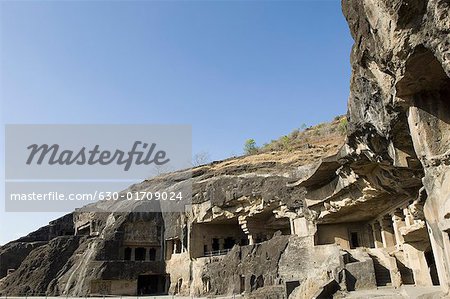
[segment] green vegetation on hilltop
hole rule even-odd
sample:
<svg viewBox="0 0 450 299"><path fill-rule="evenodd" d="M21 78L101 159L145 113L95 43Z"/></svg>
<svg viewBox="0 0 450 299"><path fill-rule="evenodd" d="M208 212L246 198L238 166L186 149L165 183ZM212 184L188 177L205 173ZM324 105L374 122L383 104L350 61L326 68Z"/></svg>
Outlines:
<svg viewBox="0 0 450 299"><path fill-rule="evenodd" d="M347 131L348 123L346 116L336 116L332 122L324 123L309 127L304 124L303 123L299 129L294 129L292 132L277 139L269 142L260 147L257 146L254 139L248 139L244 145L244 152L246 155L274 151L287 151L289 152L309 146L312 143L317 143L332 138L341 138L346 135Z"/></svg>

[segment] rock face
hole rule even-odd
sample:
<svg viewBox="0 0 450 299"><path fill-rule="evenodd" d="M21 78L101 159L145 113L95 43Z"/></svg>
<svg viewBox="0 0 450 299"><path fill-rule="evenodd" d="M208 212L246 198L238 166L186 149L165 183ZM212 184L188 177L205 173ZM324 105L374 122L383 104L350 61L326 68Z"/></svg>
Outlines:
<svg viewBox="0 0 450 299"><path fill-rule="evenodd" d="M450 181L449 182L450 125L450 2L437 0L421 1L409 0L371 1L343 0L343 11L348 21L355 43L352 52L352 66L353 72L348 114L350 121L349 143L354 150L360 148L362 153L368 160L398 168L423 169L424 175L421 182L425 188L420 201L424 202L424 212L440 283L447 292L449 287L450 251L449 235ZM399 179L395 187L405 189L402 184L408 176Z"/></svg>
<svg viewBox="0 0 450 299"><path fill-rule="evenodd" d="M341 4L355 42L351 53L352 69L351 91L348 107L348 128L346 141L339 133L340 119L332 123L330 132L294 148L281 148L276 151L235 158L165 175L131 186L129 190L145 191L157 186L186 183L192 184L192 203L184 213L141 213L137 203L133 213L93 212L82 208L27 236L0 248L0 293L11 295L29 294L70 295L127 295L168 293L194 296L243 293L250 298L320 298L345 297L349 292L389 285L396 287L408 284L427 286L440 284L444 293L449 293L450 281L450 99L450 2L442 0L346 0Z"/></svg>
<svg viewBox="0 0 450 299"><path fill-rule="evenodd" d="M139 204L133 204L134 213L113 212L101 212L105 204L110 211L123 203L99 203L95 205L99 212L92 212L92 206L80 209L64 217L70 227L66 230L51 230L47 227L2 247L1 252L10 253L17 249L28 246L18 261L6 254L2 256L2 266L15 271L9 274L5 271L0 282L1 294L103 295L108 294L124 295L168 293L175 294L208 294L235 293L245 289L250 293L264 287L282 286L272 292L276 294L285 293L284 279L292 279L277 270L279 261L288 243L298 242L312 246L311 239L291 236L291 220L298 217L296 211L304 207L301 199L304 189L287 184L304 177L313 172L321 157L336 153L345 140L338 129L339 119L328 127L325 140L319 130L311 129L311 135L316 136L298 147L283 151L265 152L255 155L235 158L165 175L132 186L127 190L144 191L154 187L189 181L193 188L192 205L185 213L139 213ZM283 255L287 263L297 253L290 251L289 255ZM334 246L334 251L339 259L339 249ZM27 283L30 278L34 283Z"/></svg>
<svg viewBox="0 0 450 299"><path fill-rule="evenodd" d="M74 231L72 214L68 214L54 221L32 233L13 242L6 244L0 248L0 277L6 277L8 270L12 271L18 268L24 260L30 253L30 252L39 247L48 244L53 239L59 236L70 235L74 235Z"/></svg>

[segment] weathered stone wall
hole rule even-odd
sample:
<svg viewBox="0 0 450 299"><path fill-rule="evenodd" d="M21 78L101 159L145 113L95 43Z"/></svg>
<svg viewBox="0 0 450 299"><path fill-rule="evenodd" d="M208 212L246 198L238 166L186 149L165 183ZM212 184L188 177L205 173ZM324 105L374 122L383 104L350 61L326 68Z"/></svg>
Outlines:
<svg viewBox="0 0 450 299"><path fill-rule="evenodd" d="M366 223L360 223L346 223L328 224L318 225L317 231L316 244L320 245L329 244L334 244L338 245L343 249L350 249L352 246L350 238L352 231L358 234L357 244L352 244L358 247L364 246L365 247L371 247L371 237L368 232L367 225Z"/></svg>
<svg viewBox="0 0 450 299"><path fill-rule="evenodd" d="M280 285L280 277L278 270L280 259L289 240L290 236L277 236L268 241L260 244L239 247L235 246L231 252L224 256L199 259L193 263L199 263L203 265L203 269L196 272L197 276L194 279L192 291L194 295L205 294L235 294L243 291L249 293L263 287ZM197 289L202 281L202 289Z"/></svg>
<svg viewBox="0 0 450 299"><path fill-rule="evenodd" d="M309 298L313 298L315 294L321 290L329 281L340 281L340 274L344 267L344 262L339 247L334 244L330 245L323 245L312 247L307 238L301 238L295 237L291 238L285 251L281 257L279 267L279 275L283 282L298 281L300 285L293 294L293 298L304 299Z"/></svg>
<svg viewBox="0 0 450 299"><path fill-rule="evenodd" d="M44 245L48 243L47 241L38 241L34 242L16 242L8 244L4 246L0 249L0 279L6 276L9 270L16 270L21 264L28 255L32 251L40 246Z"/></svg>
<svg viewBox="0 0 450 299"><path fill-rule="evenodd" d="M254 298L275 298L291 291L294 298L328 297L338 289L368 288L374 285L373 262L364 253L352 252L356 261L345 261L346 254L335 244L314 246L314 240L319 243L337 243L344 248L349 249L349 233L355 229L361 236L361 245L367 247L384 243L385 248L366 249L388 267L393 285L400 285L402 277L395 257L387 254L385 249L397 250L398 259L410 264L418 284L430 285L431 275L420 275L427 267L425 257L427 243L410 239L428 231L440 281L446 291L450 288L450 151L450 4L448 0L342 0L343 10L355 42L351 53L352 75L348 108L349 129L346 143L338 153L332 141L317 152L311 151L315 146L293 152L277 152L230 159L195 168L191 171L179 171L133 185L130 190L140 191L155 187L168 188L176 183L193 184L193 205L185 213L139 214L138 204L126 202L96 204L97 212L84 208L55 221L39 230L0 249L0 258L7 261L0 269L1 278L9 267L18 269L0 281L1 294L45 293L49 294L86 295L92 292L131 294L137 287L136 280L140 273L170 274L169 293L187 295L244 293ZM396 243L393 229L384 227L371 238L358 227L366 225L396 209L412 206L412 213L424 203L426 225L415 216L404 229L404 243ZM235 246L226 256L200 257L204 251L203 245L211 243L211 233L224 238L219 226L232 224L232 237L247 236L250 246ZM137 263L124 261L124 246L159 246L166 254L166 261ZM176 243L181 249L174 254L168 246ZM318 163L325 154L335 154ZM132 212L119 212L125 206Z"/></svg>
<svg viewBox="0 0 450 299"><path fill-rule="evenodd" d="M72 212L51 222L47 225L42 227L26 236L20 238L1 247L0 248L0 279L6 276L8 269L17 269L24 260L30 253L30 252L39 247L46 244L55 237L67 235L73 235L74 231L74 226Z"/></svg>
<svg viewBox="0 0 450 299"><path fill-rule="evenodd" d="M426 1L404 0L375 1L371 0L344 0L343 9L355 42L352 52L352 69L351 92L348 112L350 123L349 145L357 152L357 148L364 148L364 159L374 160L397 167L423 168L425 175L423 180L428 196L425 205L425 214L441 283L445 289L449 290L450 249L447 231L450 227L447 217L450 190L449 183L449 143L450 129L449 125L450 105L450 2L441 0L430 0Z"/></svg>
<svg viewBox="0 0 450 299"><path fill-rule="evenodd" d="M45 245L39 247L32 251L23 261L18 269L9 275L7 280L3 279L0 283L0 289L4 295L9 293L25 295L26 294L45 294L48 288L52 288L55 278L57 278L59 270L63 267L72 256L79 244L82 240L80 238L67 236L68 237L59 237L55 238Z"/></svg>
<svg viewBox="0 0 450 299"><path fill-rule="evenodd" d="M112 280L95 280L91 281L91 286L90 293L93 295L127 295L131 296L136 294L137 284L137 280L119 280L116 279Z"/></svg>
<svg viewBox="0 0 450 299"><path fill-rule="evenodd" d="M369 289L374 289L377 285L376 281L374 268L373 261L367 253L362 251L359 249L355 249L353 250L349 250L349 259L351 260L346 262L345 269L345 279L346 287L348 291L360 290Z"/></svg>

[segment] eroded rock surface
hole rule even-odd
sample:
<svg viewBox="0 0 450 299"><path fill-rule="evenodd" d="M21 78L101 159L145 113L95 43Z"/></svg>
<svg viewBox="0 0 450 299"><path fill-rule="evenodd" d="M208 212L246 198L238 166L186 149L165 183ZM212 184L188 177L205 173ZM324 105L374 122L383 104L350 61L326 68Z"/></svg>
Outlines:
<svg viewBox="0 0 450 299"><path fill-rule="evenodd" d="M319 138L289 151L264 152L256 155L235 158L161 176L132 186L127 190L140 191L150 190L156 186L163 188L186 181L192 185L192 206L184 213L140 213L139 204L132 203L131 209L135 213L122 213L124 203L100 203L78 210L64 218L70 225L70 229L60 230L51 235L46 227L31 235L3 246L5 266L14 271L8 275L6 269L0 284L1 294L33 294L74 295L117 294L126 295L169 292L187 294L232 293L240 291L241 276L236 268L245 276L244 289L257 291L256 282L252 280L252 275L259 277L258 288L270 271L273 278L265 281L270 286L278 284L277 264L291 234L291 221L301 213L303 205L301 198L304 189L287 184L311 174L320 161L320 157L336 153L345 140L337 128L339 121L334 121L329 141ZM23 246L29 248L17 262L6 254ZM229 261L217 268L217 263L209 261L224 258ZM30 278L37 283L33 284L24 283ZM114 213L97 211L117 209ZM237 251L241 255L239 259L234 258ZM56 258L59 250L65 252ZM39 238L31 238L32 235L44 236ZM263 244L270 239L270 244ZM268 264L268 257L273 261ZM52 264L46 261L52 259Z"/></svg>
<svg viewBox="0 0 450 299"><path fill-rule="evenodd" d="M346 141L335 129L325 137L313 140L298 147L235 158L165 175L131 186L129 190L145 191L155 187L185 182L193 185L192 205L183 213L147 213L137 212L131 213L91 212L84 208L68 215L62 223L70 223L66 228L51 232L45 227L42 239L29 236L7 244L0 249L1 263L0 294L39 293L77 295L126 295L166 293L188 295L228 295L242 293L251 298L345 298L351 292L383 286L417 285L424 286L441 285L443 293L448 293L450 285L450 157L450 2L445 0L343 0L342 6L355 42L351 53L352 73L348 111L349 124Z"/></svg>
<svg viewBox="0 0 450 299"><path fill-rule="evenodd" d="M360 148L362 153L368 160L402 169L415 170L423 169L424 175L420 177L426 194L412 196L413 198L420 197L419 205L423 206L440 284L447 291L449 287L450 252L448 232L449 224L447 217L449 204L449 167L448 163L450 130L450 2L435 0L423 1L383 1L343 1L343 10L349 24L355 43L352 52L352 66L353 72L348 114L350 121L349 143L353 150ZM390 184L391 188L400 188L412 192L402 184L412 177L405 175L400 177ZM393 192L393 196L397 197L399 192Z"/></svg>

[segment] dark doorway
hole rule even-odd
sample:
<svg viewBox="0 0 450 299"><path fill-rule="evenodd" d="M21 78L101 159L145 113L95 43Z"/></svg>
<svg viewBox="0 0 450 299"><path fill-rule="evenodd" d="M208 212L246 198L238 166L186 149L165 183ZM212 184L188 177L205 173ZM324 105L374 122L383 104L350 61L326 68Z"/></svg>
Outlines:
<svg viewBox="0 0 450 299"><path fill-rule="evenodd" d="M145 259L146 249L144 248L140 247L135 249L135 260L138 261L144 261Z"/></svg>
<svg viewBox="0 0 450 299"><path fill-rule="evenodd" d="M354 249L355 248L360 247L358 233L356 232L351 232L350 235L350 248Z"/></svg>
<svg viewBox="0 0 450 299"><path fill-rule="evenodd" d="M433 285L440 285L437 270L435 260L432 251L427 251L423 254L425 254L425 258L428 266L429 268L430 275Z"/></svg>
<svg viewBox="0 0 450 299"><path fill-rule="evenodd" d="M158 292L158 288L159 276L155 275L139 275L138 278L138 295L146 295L157 294Z"/></svg>
<svg viewBox="0 0 450 299"><path fill-rule="evenodd" d="M180 240L181 239L175 239L175 253L177 253L177 254L182 252L182 244Z"/></svg>
<svg viewBox="0 0 450 299"><path fill-rule="evenodd" d="M231 237L227 237L226 239L225 237L224 244L224 249L232 249L235 244L235 239L234 239Z"/></svg>
<svg viewBox="0 0 450 299"><path fill-rule="evenodd" d="M219 240L218 238L213 238L212 241L212 250L214 251L218 251L220 249Z"/></svg>
<svg viewBox="0 0 450 299"><path fill-rule="evenodd" d="M131 255L132 249L128 247L126 249L125 247L124 254L124 260L131 260Z"/></svg>

